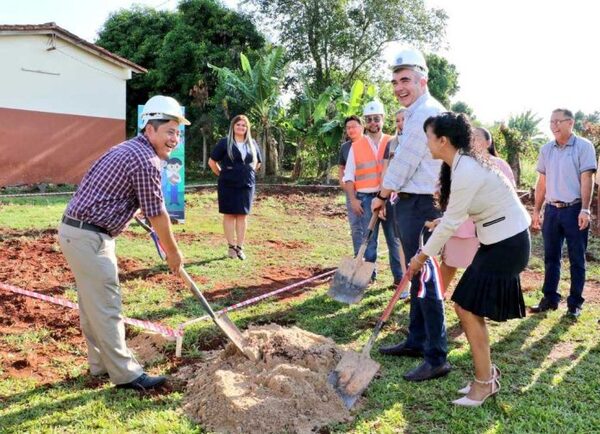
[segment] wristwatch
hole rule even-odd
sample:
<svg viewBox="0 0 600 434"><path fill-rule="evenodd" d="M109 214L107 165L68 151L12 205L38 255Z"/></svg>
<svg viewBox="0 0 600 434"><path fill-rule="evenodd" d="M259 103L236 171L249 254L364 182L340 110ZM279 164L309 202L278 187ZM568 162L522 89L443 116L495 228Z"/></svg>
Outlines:
<svg viewBox="0 0 600 434"><path fill-rule="evenodd" d="M386 201L389 199L386 197L381 196L381 192L379 192L381 191L377 192L376 197L381 200Z"/></svg>
<svg viewBox="0 0 600 434"><path fill-rule="evenodd" d="M591 216L591 213L590 209L586 209L582 208L580 212L586 213L587 214Z"/></svg>

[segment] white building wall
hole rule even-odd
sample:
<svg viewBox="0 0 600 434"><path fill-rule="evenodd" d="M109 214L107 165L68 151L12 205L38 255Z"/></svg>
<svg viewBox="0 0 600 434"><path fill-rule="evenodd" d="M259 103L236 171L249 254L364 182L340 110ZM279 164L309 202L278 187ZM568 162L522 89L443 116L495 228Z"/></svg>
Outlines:
<svg viewBox="0 0 600 434"><path fill-rule="evenodd" d="M126 105L126 80L130 78L131 73L129 69L120 67L57 37L54 42L55 49L49 50L49 37L45 35L5 35L0 38L0 57L2 64L0 86L0 107L6 108L117 119L125 119Z"/></svg>

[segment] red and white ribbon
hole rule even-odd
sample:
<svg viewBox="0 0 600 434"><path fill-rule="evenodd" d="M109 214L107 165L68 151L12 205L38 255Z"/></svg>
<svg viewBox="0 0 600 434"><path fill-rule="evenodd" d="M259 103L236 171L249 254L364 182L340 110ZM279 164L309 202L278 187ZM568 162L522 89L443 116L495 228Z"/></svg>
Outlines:
<svg viewBox="0 0 600 434"><path fill-rule="evenodd" d="M267 298L272 297L280 293L285 292L297 287L302 286L313 281L318 280L331 275L335 273L338 269L334 269L323 273L287 286L243 301L224 308L214 313L218 316L231 311L250 305ZM187 326L197 322L210 319L210 315L202 315L204 316L179 324L178 328L181 332Z"/></svg>
<svg viewBox="0 0 600 434"><path fill-rule="evenodd" d="M59 297L50 296L27 290L3 283L0 282L0 289L4 289L19 294L38 299L66 307L76 310L79 310L78 304ZM175 330L150 321L134 319L125 317L123 319L125 323L136 326L141 328L159 333L163 335L175 338L183 336L183 331L179 329Z"/></svg>

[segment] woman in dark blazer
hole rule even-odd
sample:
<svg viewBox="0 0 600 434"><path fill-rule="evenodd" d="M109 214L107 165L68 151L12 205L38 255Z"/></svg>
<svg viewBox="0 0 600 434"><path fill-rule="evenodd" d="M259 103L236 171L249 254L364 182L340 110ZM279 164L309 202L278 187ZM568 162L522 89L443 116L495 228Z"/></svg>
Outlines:
<svg viewBox="0 0 600 434"><path fill-rule="evenodd" d="M255 191L255 175L261 163L261 158L258 146L251 136L251 125L246 115L239 115L234 117L230 125L228 136L220 140L213 150L208 162L211 169L218 177L218 197L219 211L223 216L223 224L225 236L228 244L228 257L233 258L245 259L243 248L247 223L247 216L250 212Z"/></svg>

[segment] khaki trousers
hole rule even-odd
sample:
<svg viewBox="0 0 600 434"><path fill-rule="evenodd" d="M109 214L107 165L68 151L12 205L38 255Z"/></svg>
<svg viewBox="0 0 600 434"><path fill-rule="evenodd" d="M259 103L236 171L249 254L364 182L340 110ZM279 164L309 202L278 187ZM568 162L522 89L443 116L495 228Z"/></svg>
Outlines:
<svg viewBox="0 0 600 434"><path fill-rule="evenodd" d="M69 226L61 223L58 234L59 243L76 279L81 327L87 343L90 372L93 376L108 373L113 384L123 384L133 381L143 373L143 369L126 346L125 331L121 308L121 299L115 250L115 240L108 235Z"/></svg>

